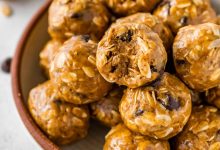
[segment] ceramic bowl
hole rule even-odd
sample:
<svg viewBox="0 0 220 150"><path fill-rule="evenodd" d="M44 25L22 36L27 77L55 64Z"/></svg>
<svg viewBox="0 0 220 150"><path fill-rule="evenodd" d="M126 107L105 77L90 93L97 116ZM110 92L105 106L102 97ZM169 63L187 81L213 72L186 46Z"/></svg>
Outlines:
<svg viewBox="0 0 220 150"><path fill-rule="evenodd" d="M21 118L30 133L43 149L50 150L64 149L65 150L101 150L104 143L104 138L109 129L104 127L97 123L92 122L90 127L89 134L86 138L81 141L76 142L66 146L59 146L54 143L49 139L45 135L40 129L34 121L31 116L28 110L27 105L28 94L31 89L40 83L44 82L46 80L43 75L39 66L39 53L49 38L47 31L48 22L47 20L48 10L51 0L49 0L43 5L33 17L30 21L23 34L18 44L13 61L12 66L12 86L15 103ZM213 5L220 14L220 0L212 0Z"/></svg>

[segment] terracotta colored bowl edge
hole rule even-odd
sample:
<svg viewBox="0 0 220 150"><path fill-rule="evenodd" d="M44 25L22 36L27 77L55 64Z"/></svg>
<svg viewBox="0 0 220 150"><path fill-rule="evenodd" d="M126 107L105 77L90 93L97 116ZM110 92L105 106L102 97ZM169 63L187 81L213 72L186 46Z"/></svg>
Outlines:
<svg viewBox="0 0 220 150"><path fill-rule="evenodd" d="M19 114L24 124L28 130L29 132L42 148L48 150L59 150L60 148L47 138L44 134L35 123L30 114L28 110L26 105L23 100L24 98L21 91L20 74L20 70L22 57L24 48L29 37L29 36L32 32L32 30L42 16L48 9L51 2L51 0L47 0L45 3L37 12L32 18L25 29L17 45L13 59L11 68L12 72L11 71L12 85L12 91L15 103Z"/></svg>

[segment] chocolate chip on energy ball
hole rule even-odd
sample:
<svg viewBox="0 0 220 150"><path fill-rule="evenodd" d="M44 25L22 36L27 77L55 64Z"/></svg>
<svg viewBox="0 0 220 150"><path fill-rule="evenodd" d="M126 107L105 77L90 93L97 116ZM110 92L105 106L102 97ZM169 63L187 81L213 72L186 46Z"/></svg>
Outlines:
<svg viewBox="0 0 220 150"><path fill-rule="evenodd" d="M135 116L139 116L143 114L144 112L144 110L139 109L135 112Z"/></svg>
<svg viewBox="0 0 220 150"><path fill-rule="evenodd" d="M117 38L124 42L130 42L132 40L132 36L133 34L131 30L127 30L129 31L123 34L118 37Z"/></svg>
<svg viewBox="0 0 220 150"><path fill-rule="evenodd" d="M72 19L77 19L83 16L81 13L73 13L71 16Z"/></svg>
<svg viewBox="0 0 220 150"><path fill-rule="evenodd" d="M90 35L82 35L82 39L86 42L88 42L90 39Z"/></svg>
<svg viewBox="0 0 220 150"><path fill-rule="evenodd" d="M186 25L187 25L188 18L185 16L180 19L180 23L185 26Z"/></svg>
<svg viewBox="0 0 220 150"><path fill-rule="evenodd" d="M10 73L10 69L12 58L6 58L3 62L1 66L2 71L6 73Z"/></svg>

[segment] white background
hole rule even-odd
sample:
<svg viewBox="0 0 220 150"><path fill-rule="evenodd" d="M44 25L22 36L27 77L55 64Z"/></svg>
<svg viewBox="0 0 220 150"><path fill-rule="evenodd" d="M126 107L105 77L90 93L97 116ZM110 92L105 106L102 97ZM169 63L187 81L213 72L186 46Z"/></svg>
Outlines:
<svg viewBox="0 0 220 150"><path fill-rule="evenodd" d="M28 132L22 122L18 114L12 97L11 86L11 79L9 74L6 74L0 71L0 150L41 150L40 146L37 144ZM30 19L37 10L46 0L7 0L13 9L13 16L9 17L10 18L5 17L0 14L0 64L6 57L13 56L16 45L25 27ZM0 0L0 6L4 1Z"/></svg>

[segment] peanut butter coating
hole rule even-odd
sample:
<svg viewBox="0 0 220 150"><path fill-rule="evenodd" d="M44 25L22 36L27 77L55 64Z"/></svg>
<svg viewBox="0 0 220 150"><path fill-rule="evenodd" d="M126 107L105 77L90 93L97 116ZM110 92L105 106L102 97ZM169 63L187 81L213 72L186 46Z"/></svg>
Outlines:
<svg viewBox="0 0 220 150"><path fill-rule="evenodd" d="M192 106L191 101L191 97L189 89L176 77L167 73L164 73L160 80L150 86L141 87L134 89L127 89L124 94L121 101L119 108L123 122L130 129L135 132L152 137L156 139L168 139L176 135L181 132L184 126L187 122L190 116Z"/></svg>
<svg viewBox="0 0 220 150"><path fill-rule="evenodd" d="M193 108L192 114L188 122L184 128L184 129L176 138L176 149L179 150L219 150L220 148L220 136L219 132L220 126L219 127L220 121L220 113L217 109L217 108L209 106L202 106L201 104L201 106Z"/></svg>
<svg viewBox="0 0 220 150"><path fill-rule="evenodd" d="M206 24L195 25L191 25L180 29L174 41L173 48L173 56L176 70L179 76L190 88L200 92L204 91L217 86L220 84L220 26L212 23L204 23Z"/></svg>
<svg viewBox="0 0 220 150"><path fill-rule="evenodd" d="M170 150L170 147L168 141L164 140L158 140L145 136L143 136L139 134L137 134L129 130L125 125L121 124L119 124L111 129L110 132L106 135L105 140L105 144L103 150L145 150Z"/></svg>
<svg viewBox="0 0 220 150"><path fill-rule="evenodd" d="M102 39L99 43L96 58L97 58L96 65L100 73L107 81L112 83L116 83L120 85L124 85L131 88L136 88L143 85L148 84L153 81L157 79L164 70L166 65L167 59L167 54L162 42L159 36L154 32L150 28L143 24L133 23L125 23L121 24L116 24L111 26Z"/></svg>
<svg viewBox="0 0 220 150"><path fill-rule="evenodd" d="M100 100L100 99L106 95L111 88L111 84L104 80L104 79L99 73L96 67L96 58L95 58L97 47L97 43L90 40L88 36L74 36L66 41L54 58L51 64L50 69L50 75L51 79L57 87L59 95L61 99L75 104L85 104Z"/></svg>
<svg viewBox="0 0 220 150"><path fill-rule="evenodd" d="M62 101L58 99L56 88L51 81L48 81L39 85L31 90L28 101L28 107L31 114L35 121L38 125L45 133L52 140L58 144L67 144L74 141L84 138L87 134L89 123L89 114L87 106L77 106L73 104Z"/></svg>

